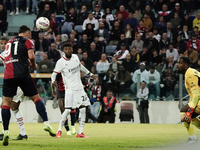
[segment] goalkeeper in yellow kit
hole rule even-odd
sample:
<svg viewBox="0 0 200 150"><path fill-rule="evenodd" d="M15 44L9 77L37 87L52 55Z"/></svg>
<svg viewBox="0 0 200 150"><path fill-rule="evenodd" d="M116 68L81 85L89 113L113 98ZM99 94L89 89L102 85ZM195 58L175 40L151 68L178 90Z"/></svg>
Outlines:
<svg viewBox="0 0 200 150"><path fill-rule="evenodd" d="M200 114L200 73L196 70L189 67L190 65L190 59L186 57L180 57L178 61L177 66L178 73L180 73L184 75L185 77L185 86L187 91L190 96L190 100L188 104L182 107L182 108L180 111L181 115L181 119L189 134L189 138L187 142L187 143L191 143L198 142L198 140L195 134L193 129L192 124L196 126L196 127L200 129L200 121L198 117Z"/></svg>

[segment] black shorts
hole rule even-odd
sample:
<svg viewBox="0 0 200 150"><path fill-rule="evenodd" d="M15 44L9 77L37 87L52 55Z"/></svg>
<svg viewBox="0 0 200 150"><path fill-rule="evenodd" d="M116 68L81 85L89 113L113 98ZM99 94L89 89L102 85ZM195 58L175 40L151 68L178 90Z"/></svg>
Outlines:
<svg viewBox="0 0 200 150"><path fill-rule="evenodd" d="M35 83L31 77L26 77L22 78L16 78L8 79L4 79L3 86L3 96L8 97L12 97L16 95L17 90L18 86L21 88L25 96L33 96L37 94L38 94L38 90L35 84Z"/></svg>
<svg viewBox="0 0 200 150"><path fill-rule="evenodd" d="M57 99L61 98L65 98L65 90L61 91L58 90L57 95Z"/></svg>

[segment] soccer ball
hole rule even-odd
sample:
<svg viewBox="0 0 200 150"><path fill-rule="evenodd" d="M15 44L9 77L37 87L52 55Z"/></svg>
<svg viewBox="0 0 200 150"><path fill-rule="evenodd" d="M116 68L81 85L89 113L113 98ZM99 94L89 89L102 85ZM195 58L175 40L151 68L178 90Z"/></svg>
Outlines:
<svg viewBox="0 0 200 150"><path fill-rule="evenodd" d="M45 31L49 29L50 24L49 20L45 17L41 17L37 19L36 22L36 28L40 31Z"/></svg>

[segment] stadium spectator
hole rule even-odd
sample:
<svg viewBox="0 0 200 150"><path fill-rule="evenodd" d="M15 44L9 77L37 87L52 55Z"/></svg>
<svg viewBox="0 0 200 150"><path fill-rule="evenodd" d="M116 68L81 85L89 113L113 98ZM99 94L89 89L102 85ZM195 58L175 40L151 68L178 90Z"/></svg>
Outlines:
<svg viewBox="0 0 200 150"><path fill-rule="evenodd" d="M102 21L100 22L104 23L104 28L108 30L109 32L112 28L112 27L110 23L110 21L109 23L106 19L106 15L103 15L102 17Z"/></svg>
<svg viewBox="0 0 200 150"><path fill-rule="evenodd" d="M175 29L180 28L181 22L181 20L178 14L179 13L174 13L174 17L173 15L174 19L173 17L170 21L172 25L172 29Z"/></svg>
<svg viewBox="0 0 200 150"><path fill-rule="evenodd" d="M95 36L94 41L95 45L96 43L96 48L99 52L103 52L104 51L105 53L105 47L102 46L106 46L100 41L99 40L99 36Z"/></svg>
<svg viewBox="0 0 200 150"><path fill-rule="evenodd" d="M86 20L88 16L87 8L84 4L81 8L80 12L78 13L76 21L76 25L83 25L84 20Z"/></svg>
<svg viewBox="0 0 200 150"><path fill-rule="evenodd" d="M99 22L102 21L103 12L101 11L100 6L101 5L95 5L95 8L93 12L92 13L95 19L99 21Z"/></svg>
<svg viewBox="0 0 200 150"><path fill-rule="evenodd" d="M2 36L6 36L6 33L5 33L7 30L8 25L7 18L7 13L4 9L2 4L0 4L0 22L1 34Z"/></svg>
<svg viewBox="0 0 200 150"><path fill-rule="evenodd" d="M83 53L82 49L80 48L78 48L77 55L80 61L82 59Z"/></svg>
<svg viewBox="0 0 200 150"><path fill-rule="evenodd" d="M95 67L93 67L95 66L91 67L91 73L95 74L94 75L94 76L98 76L97 72Z"/></svg>
<svg viewBox="0 0 200 150"><path fill-rule="evenodd" d="M136 29L136 34L140 34L141 35L141 39L144 41L146 39L147 35L147 30L145 26L144 28L144 22L145 21L141 20L139 21L139 25Z"/></svg>
<svg viewBox="0 0 200 150"><path fill-rule="evenodd" d="M158 32L158 31L155 27L153 30L153 37L159 42L160 42L161 36Z"/></svg>
<svg viewBox="0 0 200 150"><path fill-rule="evenodd" d="M132 58L131 60L131 55L129 53L125 56L127 57L123 60L122 64L127 71L129 71L129 73L133 73L135 70L135 62L134 62Z"/></svg>
<svg viewBox="0 0 200 150"><path fill-rule="evenodd" d="M47 52L48 50L49 44L48 40L44 39L44 36L42 32L41 31L38 35L39 39L35 40L35 49L36 51Z"/></svg>
<svg viewBox="0 0 200 150"><path fill-rule="evenodd" d="M97 6L97 4L100 10L101 8L102 0L93 0L92 5L93 11L95 11L95 9Z"/></svg>
<svg viewBox="0 0 200 150"><path fill-rule="evenodd" d="M94 17L92 13L89 13L88 17L83 23L82 29L85 30L86 30L87 23L88 25L89 23L92 24L93 28L93 30L97 30L99 27L99 23L98 22Z"/></svg>
<svg viewBox="0 0 200 150"><path fill-rule="evenodd" d="M151 66L152 64L152 51L151 53L145 45L143 48L143 50L140 55L140 61L144 63L148 66Z"/></svg>
<svg viewBox="0 0 200 150"><path fill-rule="evenodd" d="M110 8L106 8L106 13L105 11L106 19L107 23L108 21L112 26L114 24L114 20L115 20Z"/></svg>
<svg viewBox="0 0 200 150"><path fill-rule="evenodd" d="M182 40L181 36L177 36L177 38L178 39L174 40L173 44L175 49L177 49L177 51L182 53L186 50L185 47L186 49L186 45L185 41ZM186 34L185 33L185 35L186 35Z"/></svg>
<svg viewBox="0 0 200 150"><path fill-rule="evenodd" d="M133 83L132 84L130 88L133 93L136 94L137 80L137 75L140 74L140 82L145 81L143 82L147 82L146 79L146 77L148 73L149 72L145 69L146 67L145 63L140 63L140 65L139 69L136 70L133 75L132 78Z"/></svg>
<svg viewBox="0 0 200 150"><path fill-rule="evenodd" d="M105 45L107 45L107 43L109 40L109 34L108 30L104 28L104 24L105 23L101 22L99 24L99 30L98 28L95 32L95 36L98 36L99 37L99 41L103 43Z"/></svg>
<svg viewBox="0 0 200 150"><path fill-rule="evenodd" d="M188 50L185 51L184 54L185 57L189 57L191 61L191 67L195 67L197 65L198 57L198 53L195 48L191 45Z"/></svg>
<svg viewBox="0 0 200 150"><path fill-rule="evenodd" d="M144 42L141 40L141 35L139 34L137 34L136 37L137 38L133 41L131 45L131 50L134 46L136 49L139 53L142 52Z"/></svg>
<svg viewBox="0 0 200 150"><path fill-rule="evenodd" d="M185 11L186 11L187 14L191 13L189 14L192 15L193 13L191 6L193 6L193 1L191 0L182 0L182 8L181 9Z"/></svg>
<svg viewBox="0 0 200 150"><path fill-rule="evenodd" d="M189 34L188 27L189 26L185 25L184 24L183 29L179 34L180 35L182 40L183 40L186 44L189 39Z"/></svg>
<svg viewBox="0 0 200 150"><path fill-rule="evenodd" d="M192 31L191 36L194 32L197 36L197 39L200 39L200 31L199 31L197 26L196 25L193 29L193 33Z"/></svg>
<svg viewBox="0 0 200 150"><path fill-rule="evenodd" d="M90 58L93 62L95 66L96 66L96 65L100 58L101 53L97 50L96 49L96 45L93 41L90 45L90 50L88 52L88 58Z"/></svg>
<svg viewBox="0 0 200 150"><path fill-rule="evenodd" d="M166 4L166 1L162 0L158 0L160 1L156 1L155 6L155 10L157 13L162 10L163 3L164 4Z"/></svg>
<svg viewBox="0 0 200 150"><path fill-rule="evenodd" d="M169 48L166 52L166 58L170 58L168 57L172 55L173 57L174 55L174 61L177 61L179 57L178 51L175 49L174 50L173 43L170 43L169 46Z"/></svg>
<svg viewBox="0 0 200 150"><path fill-rule="evenodd" d="M200 52L200 40L197 39L197 35L194 33L192 33L192 38L188 40L186 47L186 50L188 50L191 45L199 52Z"/></svg>
<svg viewBox="0 0 200 150"><path fill-rule="evenodd" d="M178 34L177 29L173 29L172 26L171 22L167 22L167 29L166 30L167 36L170 40L171 42L176 39Z"/></svg>
<svg viewBox="0 0 200 150"><path fill-rule="evenodd" d="M171 55L169 56L167 61L165 61L162 71L163 73L166 69L170 68L175 72L177 68L177 64L175 60L174 62L174 57L175 56Z"/></svg>
<svg viewBox="0 0 200 150"><path fill-rule="evenodd" d="M121 44L124 43L126 47L124 48L129 49L129 43L127 39L126 40L125 35L123 32L120 36L120 41L118 42L116 50L120 50L121 48Z"/></svg>
<svg viewBox="0 0 200 150"><path fill-rule="evenodd" d="M117 73L119 70L119 65L120 65L117 61L116 57L112 57L112 63L110 63L110 67L108 68L112 69L113 73Z"/></svg>
<svg viewBox="0 0 200 150"><path fill-rule="evenodd" d="M47 53L44 53L43 56L43 60L39 63L38 68L38 72L41 72L43 64L44 65L48 66L47 67L46 73L52 73L53 69L52 63L48 58L48 57Z"/></svg>
<svg viewBox="0 0 200 150"><path fill-rule="evenodd" d="M95 32L93 28L93 25L90 23L88 23L86 27L86 30L83 31L83 34L86 34L90 43L92 42L94 38L94 34Z"/></svg>
<svg viewBox="0 0 200 150"><path fill-rule="evenodd" d="M171 17L171 11L168 10L168 6L165 4L162 5L162 10L158 12L158 16L163 16L164 18L165 23L166 22L170 21Z"/></svg>
<svg viewBox="0 0 200 150"><path fill-rule="evenodd" d="M60 58L61 57L59 52L56 48L56 44L55 43L51 43L50 48L47 54L48 55L48 59L51 60L53 66L55 66L56 63Z"/></svg>
<svg viewBox="0 0 200 150"><path fill-rule="evenodd" d="M128 4L130 7L133 12L135 9L139 9L140 5L140 0L130 0Z"/></svg>
<svg viewBox="0 0 200 150"><path fill-rule="evenodd" d="M149 14L148 13L144 13L143 19L142 19L144 22L144 27L148 30L146 31L150 31L152 29L153 25L152 21L149 17Z"/></svg>
<svg viewBox="0 0 200 150"><path fill-rule="evenodd" d="M126 48L126 47L125 43L122 43L121 45L121 49L117 51L116 52L114 55L118 61L123 61L126 57L126 56L129 52Z"/></svg>
<svg viewBox="0 0 200 150"><path fill-rule="evenodd" d="M170 43L170 39L167 37L167 33L165 31L162 35L162 39L160 40L159 47L160 50L164 49L168 49Z"/></svg>
<svg viewBox="0 0 200 150"><path fill-rule="evenodd" d="M168 7L168 10L173 11L174 9L174 5L175 7L176 1L174 0L168 0L170 1L166 1L168 2L166 3Z"/></svg>
<svg viewBox="0 0 200 150"><path fill-rule="evenodd" d="M56 20L55 14L52 13L51 15L50 26L55 34L57 35L58 33L59 22Z"/></svg>
<svg viewBox="0 0 200 150"><path fill-rule="evenodd" d="M132 41L135 40L135 30L131 28L132 27L128 24L127 23L125 30L125 37L128 41L128 44L131 45Z"/></svg>
<svg viewBox="0 0 200 150"><path fill-rule="evenodd" d="M107 58L106 54L101 54L101 59L97 62L96 66L96 70L98 74L99 82L101 85L103 78L108 70L110 65L107 59Z"/></svg>
<svg viewBox="0 0 200 150"><path fill-rule="evenodd" d="M67 12L68 9L72 7L74 7L76 10L78 8L78 4L79 0L63 0L64 4L64 10L62 11L63 15L66 11Z"/></svg>
<svg viewBox="0 0 200 150"><path fill-rule="evenodd" d="M33 14L37 15L39 10L38 5L38 1L36 0L32 0L32 14Z"/></svg>
<svg viewBox="0 0 200 150"><path fill-rule="evenodd" d="M159 20L155 23L155 27L158 31L158 33L163 33L166 29L166 25L167 25L165 21L164 22L164 17L163 16L159 16L158 19ZM154 28L154 30L155 30L155 29Z"/></svg>
<svg viewBox="0 0 200 150"><path fill-rule="evenodd" d="M122 14L118 14L117 18L114 20L119 22L119 28L122 29L123 29L124 25L124 21L122 19Z"/></svg>
<svg viewBox="0 0 200 150"><path fill-rule="evenodd" d="M53 12L51 13L54 13L56 9L56 1L54 0L47 0L49 1L44 0L40 0L40 1L38 5L39 11L42 12L45 10L46 3L47 4L49 5L49 9Z"/></svg>
<svg viewBox="0 0 200 150"><path fill-rule="evenodd" d="M93 67L93 61L89 58L88 57L88 53L87 52L83 52L83 55L81 61L83 61L85 63L85 67L89 70L91 70L91 67Z"/></svg>
<svg viewBox="0 0 200 150"><path fill-rule="evenodd" d="M75 53L76 54L79 46L79 42L75 37L73 33L72 34L71 32L70 37L68 41L72 46L73 48L73 53Z"/></svg>
<svg viewBox="0 0 200 150"><path fill-rule="evenodd" d="M115 96L117 89L116 84L117 86L116 82L115 77L116 79L115 73L114 73L112 68L109 68L107 72L106 73L106 74L103 79L102 86L102 93L103 95L101 96L106 96L106 92L109 90L112 90Z"/></svg>
<svg viewBox="0 0 200 150"><path fill-rule="evenodd" d="M139 10L140 9L136 9L134 12L133 17L134 15L134 19L135 17L138 21L141 20L142 16L142 15Z"/></svg>
<svg viewBox="0 0 200 150"><path fill-rule="evenodd" d="M146 84L143 80L141 83L141 86L137 93L137 99L138 97L137 104L137 108L139 112L140 122L141 123L149 123L149 116L148 114L149 102L148 100L149 90L146 86Z"/></svg>
<svg viewBox="0 0 200 150"><path fill-rule="evenodd" d="M56 46L56 49L61 50L62 49L61 44L61 35L59 34L57 34L55 42Z"/></svg>
<svg viewBox="0 0 200 150"><path fill-rule="evenodd" d="M186 25L187 25L189 31L191 31L193 27L193 24L192 19L191 21L188 14L185 14L185 15L181 22L181 29L183 29L183 26Z"/></svg>
<svg viewBox="0 0 200 150"><path fill-rule="evenodd" d="M200 24L199 26L200 22L200 13L199 11L196 15L196 17L193 21L193 29L196 25L199 29L200 31Z"/></svg>
<svg viewBox="0 0 200 150"><path fill-rule="evenodd" d="M118 94L124 91L125 88L129 88L132 83L131 76L130 72L125 69L123 65L120 65L119 68L119 70L116 75L116 79L118 90Z"/></svg>
<svg viewBox="0 0 200 150"><path fill-rule="evenodd" d="M55 41L56 37L55 38L55 33L53 31L51 27L49 27L49 28L44 34L44 39L48 40L49 43L51 43Z"/></svg>
<svg viewBox="0 0 200 150"><path fill-rule="evenodd" d="M150 53L151 52L152 54L152 50L155 49L158 51L159 51L159 45L157 40L153 37L153 33L152 32L148 32L148 37L144 42L144 47L145 45L148 49Z"/></svg>
<svg viewBox="0 0 200 150"><path fill-rule="evenodd" d="M123 31L120 27L119 29L119 22L117 21L115 21L114 26L111 31L110 34L110 40L109 45L117 45L119 40L120 40L120 36Z"/></svg>
<svg viewBox="0 0 200 150"><path fill-rule="evenodd" d="M82 37L81 41L79 43L79 48L81 48L83 52L88 51L90 47L90 42L88 40L87 34L83 34Z"/></svg>
<svg viewBox="0 0 200 150"><path fill-rule="evenodd" d="M9 15L11 16L14 15L14 10L16 10L15 13L15 15L18 15L19 13L19 7L20 3L19 0L10 0L10 7L11 5L10 10L11 11ZM15 5L15 9L14 7Z"/></svg>
<svg viewBox="0 0 200 150"><path fill-rule="evenodd" d="M135 69L137 69L139 65L140 57L139 53L138 52L134 46L131 50L130 55L131 53L131 58L134 62L135 66Z"/></svg>
<svg viewBox="0 0 200 150"><path fill-rule="evenodd" d="M33 30L31 32L31 36L33 40L36 40L40 38L38 37L40 30L39 32L34 24Z"/></svg>
<svg viewBox="0 0 200 150"><path fill-rule="evenodd" d="M139 25L138 20L135 18L134 17L132 12L129 12L128 16L129 17L125 19L124 22L123 28L125 29L128 23L131 27L133 27L131 28L135 30Z"/></svg>
<svg viewBox="0 0 200 150"><path fill-rule="evenodd" d="M152 63L156 68L156 66L160 66L162 61L162 58L159 54L158 56L158 51L156 49L152 49L153 56L152 57Z"/></svg>
<svg viewBox="0 0 200 150"><path fill-rule="evenodd" d="M37 18L41 17L45 17L49 19L50 21L51 17L52 12L53 13L50 9L50 8L49 4L45 4L44 9L42 12L41 10L37 16Z"/></svg>
<svg viewBox="0 0 200 150"><path fill-rule="evenodd" d="M76 21L77 14L76 13L74 8L70 8L68 12L66 14L66 18L64 23L61 28L61 32L67 34L71 33L72 30L74 25L75 25Z"/></svg>
<svg viewBox="0 0 200 150"><path fill-rule="evenodd" d="M118 12L116 13L116 17L118 17L118 14L122 14L122 20L125 20L128 16L129 15L127 11L126 11L124 6L122 5L121 5Z"/></svg>
<svg viewBox="0 0 200 150"><path fill-rule="evenodd" d="M154 69L156 68L153 66L152 67L151 65L150 70L147 74L146 79L149 90L149 94L153 94L155 90L155 94L156 100L160 100L160 75L158 71Z"/></svg>
<svg viewBox="0 0 200 150"><path fill-rule="evenodd" d="M115 114L114 110L116 102L116 100L114 96L113 95L112 91L108 90L110 91L107 91L107 93L106 97L103 98L102 107L102 108L99 115L98 119L98 123L104 123L102 122L106 123L104 121L104 117L107 116L109 116L110 117L109 122L110 123L114 123L115 121Z"/></svg>
<svg viewBox="0 0 200 150"><path fill-rule="evenodd" d="M175 13L177 13L181 20L184 19L184 13L182 9L181 10L180 5L181 4L177 3L175 4L175 8L174 8L173 9L171 12L171 16L174 16ZM173 4L173 8L174 6Z"/></svg>
<svg viewBox="0 0 200 150"><path fill-rule="evenodd" d="M155 15L153 11L151 9L150 5L146 5L145 8L144 13L142 14L147 13L148 14L153 24L155 21Z"/></svg>

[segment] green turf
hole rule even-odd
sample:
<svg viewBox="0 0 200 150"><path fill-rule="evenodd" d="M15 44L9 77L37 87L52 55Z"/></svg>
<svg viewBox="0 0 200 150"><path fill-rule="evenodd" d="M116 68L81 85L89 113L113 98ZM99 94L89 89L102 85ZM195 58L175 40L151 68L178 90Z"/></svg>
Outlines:
<svg viewBox="0 0 200 150"><path fill-rule="evenodd" d="M74 136L67 136L64 129L61 138L50 137L47 132L43 131L43 124L25 124L26 131L29 137L27 141L14 141L10 139L8 146L4 147L0 141L0 150L5 150L3 149L10 150L77 150L113 150L120 149L118 150L141 149L148 148L165 147L172 144L181 143L185 142L188 138L187 133L183 125L174 125L146 124L148 125L142 124L86 124L84 130L85 135L90 137L87 139L79 139ZM14 137L18 135L19 131L17 124L12 123L10 126L10 138ZM59 124L51 124L54 129L57 130ZM76 130L78 130L78 124L76 124Z"/></svg>

